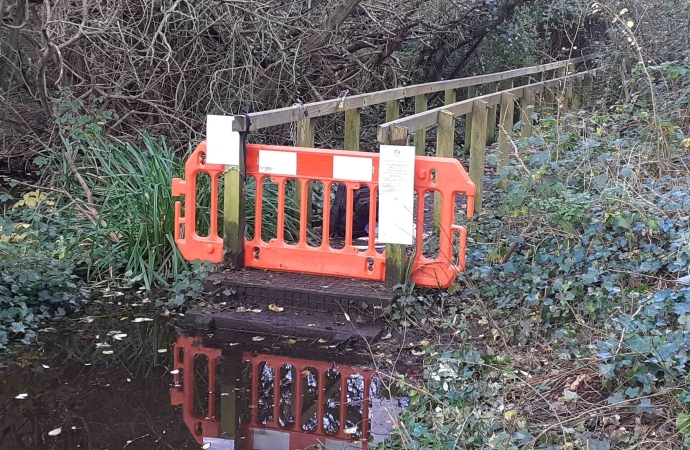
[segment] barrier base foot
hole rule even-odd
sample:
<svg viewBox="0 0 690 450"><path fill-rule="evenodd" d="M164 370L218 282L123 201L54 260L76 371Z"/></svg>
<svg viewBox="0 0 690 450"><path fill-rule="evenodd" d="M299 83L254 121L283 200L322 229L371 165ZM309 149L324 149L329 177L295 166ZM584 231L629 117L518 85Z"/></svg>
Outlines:
<svg viewBox="0 0 690 450"><path fill-rule="evenodd" d="M235 309L239 307L267 310L270 305L275 305L287 314L326 314L341 322L347 322L346 314L354 324L372 322L383 315L383 309L393 303L398 294L381 283L353 279L247 269L240 271L213 274L205 279L203 285L208 300L216 305L225 302L227 309Z"/></svg>

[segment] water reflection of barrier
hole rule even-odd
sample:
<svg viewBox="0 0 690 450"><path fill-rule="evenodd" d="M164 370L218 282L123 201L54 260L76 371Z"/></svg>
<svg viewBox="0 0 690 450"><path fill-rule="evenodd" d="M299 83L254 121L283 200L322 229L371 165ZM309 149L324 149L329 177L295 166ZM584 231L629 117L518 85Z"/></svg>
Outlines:
<svg viewBox="0 0 690 450"><path fill-rule="evenodd" d="M376 229L379 154L368 153L246 144L246 177L254 179L256 188L254 236L244 241L244 265L253 268L355 278L380 281L385 279L385 252L377 251L374 239L370 239L367 248L361 249L353 245L352 215L354 190L366 185L370 187L370 230ZM438 158L417 156L415 161L416 223L415 254L412 267L412 281L421 286L434 287L448 287L459 273L465 269L466 229L455 224L457 194L466 196L467 216L472 218L475 187L460 162L452 158ZM218 181L225 169L224 165L205 163L206 144L201 142L185 164L185 180L175 178L172 185L173 195L184 197L184 217L181 203L177 201L175 211L175 242L186 260L198 259L218 263L222 260L223 240L218 233ZM429 192L439 193L441 202L438 257L425 257L423 245L425 199ZM330 238L330 192L337 182L347 186L347 195L345 240L343 248L333 248ZM300 188L299 238L295 244L285 240L285 218L286 184L292 179ZM310 184L323 183L323 227L318 245L307 240L311 201L307 197ZM264 184L267 180L278 185L276 236L265 241L262 236L263 194ZM197 176L207 174L211 179L209 235L201 237L197 232ZM338 165L349 164L359 182L344 178ZM275 167L266 167L267 152L272 161L282 161ZM453 246L456 236L459 240L458 248Z"/></svg>
<svg viewBox="0 0 690 450"><path fill-rule="evenodd" d="M367 449L371 426L370 403L373 371L331 363L281 356L243 352L240 357L245 368L232 367L238 377L228 383L236 387L229 392L222 391L224 382L215 375L222 351L203 347L200 340L180 336L175 346L175 365L174 384L171 390L171 404L181 405L184 422L199 443L210 442L233 442L228 448L259 450L286 450L301 449L320 444L330 449L358 448ZM221 428L221 417L217 416L215 398L219 395L230 395L236 409L232 414L239 422L234 434L229 440ZM207 410L195 412L195 400L208 394ZM249 405L243 405L241 389L236 384L245 379L244 391L248 394ZM208 377L208 392L198 392L204 381L197 378L202 374ZM199 354L209 358L201 369L194 366ZM243 406L247 408L245 415L241 413Z"/></svg>
<svg viewBox="0 0 690 450"><path fill-rule="evenodd" d="M196 379L194 367L196 355L204 354L208 359L208 387L216 386L216 363L222 354L221 350L205 348L192 338L180 336L174 347L173 366L174 370L173 385L170 393L172 406L182 405L183 419L186 425L197 441L201 444L204 436L216 437L220 436L220 420L214 416L215 406L215 397L213 387L208 393L208 409L206 414L196 414L194 407L194 389Z"/></svg>

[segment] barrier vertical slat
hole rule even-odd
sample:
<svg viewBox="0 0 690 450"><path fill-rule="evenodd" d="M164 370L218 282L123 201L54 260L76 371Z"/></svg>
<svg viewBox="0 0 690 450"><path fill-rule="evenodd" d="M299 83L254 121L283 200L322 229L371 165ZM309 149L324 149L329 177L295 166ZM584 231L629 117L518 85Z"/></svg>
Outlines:
<svg viewBox="0 0 690 450"><path fill-rule="evenodd" d="M302 392L303 376L302 374L305 367L302 367L293 365L295 368L296 373L294 378L296 383L295 392L295 398L293 399L293 403L295 406L295 416L294 429L297 431L302 431L302 423L301 419L303 408L303 396Z"/></svg>
<svg viewBox="0 0 690 450"><path fill-rule="evenodd" d="M277 240L284 242L285 207L285 189L286 179L281 177L278 182L278 200L277 223Z"/></svg>
<svg viewBox="0 0 690 450"><path fill-rule="evenodd" d="M420 190L416 190L417 194L417 211L415 237L415 241L418 255L422 255L421 251L423 247L422 243L424 227L425 198L427 190L423 189L418 189Z"/></svg>
<svg viewBox="0 0 690 450"><path fill-rule="evenodd" d="M369 436L369 411L370 391L370 386L371 382L370 377L364 376L364 391L362 403L362 417L361 432L363 437Z"/></svg>
<svg viewBox="0 0 690 450"><path fill-rule="evenodd" d="M218 193L219 174L212 174L210 178L210 198L211 202L210 205L218 205L219 191ZM218 236L218 209L211 206L210 211L210 217L209 236L211 237Z"/></svg>
<svg viewBox="0 0 690 450"><path fill-rule="evenodd" d="M369 223L369 231L368 252L370 253L375 252L375 248L376 236L377 233L376 228L376 211L378 207L377 201L378 195L378 186L370 186L370 200Z"/></svg>
<svg viewBox="0 0 690 450"><path fill-rule="evenodd" d="M273 404L273 424L277 427L280 423L279 419L280 415L280 371L281 367L278 363L273 369L274 376L273 385L273 395L274 399Z"/></svg>
<svg viewBox="0 0 690 450"><path fill-rule="evenodd" d="M209 356L208 358L209 378L208 387L209 385L208 398L208 408L207 417L214 418L215 416L215 396L216 374L215 372L216 368L216 358Z"/></svg>
<svg viewBox="0 0 690 450"><path fill-rule="evenodd" d="M487 122L486 135L486 144L488 145L492 144L495 140L496 119L497 107L492 105L488 110ZM492 82L488 84L486 94L492 94L498 92L498 82Z"/></svg>
<svg viewBox="0 0 690 450"><path fill-rule="evenodd" d="M322 220L322 242L320 248L323 249L330 249L330 213L331 201L330 194L333 183L329 181L324 181L323 186L323 211Z"/></svg>
<svg viewBox="0 0 690 450"><path fill-rule="evenodd" d="M325 407L324 403L325 397L325 377L326 369L322 368L318 370L317 393L317 432L323 435L324 431L324 425L323 425L325 414Z"/></svg>
<svg viewBox="0 0 690 450"><path fill-rule="evenodd" d="M453 154L455 131L455 126L454 113L447 111L440 111L438 117L437 142L436 156L452 158ZM434 194L434 228L439 229L441 222L441 194L437 190Z"/></svg>
<svg viewBox="0 0 690 450"><path fill-rule="evenodd" d="M346 438L347 436L344 432L346 427L347 407L347 382L348 378L341 370L341 381L340 402L340 406L339 410L340 414L339 421L340 419L340 424L338 434L340 438Z"/></svg>
<svg viewBox="0 0 690 450"><path fill-rule="evenodd" d="M299 247L307 247L307 232L309 212L306 207L311 205L307 200L307 196L311 193L311 189L309 187L310 180L299 179L300 193L300 230Z"/></svg>
<svg viewBox="0 0 690 450"><path fill-rule="evenodd" d="M259 404L259 391L258 387L259 381L259 362L256 358L251 360L252 366L251 402L250 411L250 423L255 424L259 424L258 414Z"/></svg>
<svg viewBox="0 0 690 450"><path fill-rule="evenodd" d="M351 247L353 244L353 224L352 224L354 212L353 210L354 198L354 191L348 183L345 183L346 187L346 216L345 239L345 248Z"/></svg>
<svg viewBox="0 0 690 450"><path fill-rule="evenodd" d="M263 183L264 177L258 175L255 179L255 183L256 187L255 192L255 207L254 230L254 235L255 239L262 240L262 211L263 189Z"/></svg>
<svg viewBox="0 0 690 450"><path fill-rule="evenodd" d="M469 154L470 153L472 134L472 112L465 115L465 131L464 140L465 138L464 146L465 152ZM467 99L473 98L477 96L477 86L469 86L467 89Z"/></svg>

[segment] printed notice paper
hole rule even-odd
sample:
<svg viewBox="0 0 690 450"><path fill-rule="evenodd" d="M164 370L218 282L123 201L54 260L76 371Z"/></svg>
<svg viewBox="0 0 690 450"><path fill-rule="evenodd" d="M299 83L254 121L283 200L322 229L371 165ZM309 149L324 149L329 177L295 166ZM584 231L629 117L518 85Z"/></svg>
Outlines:
<svg viewBox="0 0 690 450"><path fill-rule="evenodd" d="M234 117L229 116L207 115L206 156L206 162L213 164L217 164L232 165L236 166L240 164L240 137L239 132L233 131L233 125Z"/></svg>
<svg viewBox="0 0 690 450"><path fill-rule="evenodd" d="M412 245L414 237L414 223L413 219L414 191L415 147L407 146L382 145L380 149L379 166L379 241L383 243Z"/></svg>

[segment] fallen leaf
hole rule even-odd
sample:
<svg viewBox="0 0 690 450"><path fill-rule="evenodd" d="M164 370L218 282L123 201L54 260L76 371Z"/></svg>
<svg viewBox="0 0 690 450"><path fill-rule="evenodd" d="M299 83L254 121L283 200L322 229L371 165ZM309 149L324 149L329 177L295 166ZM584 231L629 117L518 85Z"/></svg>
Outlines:
<svg viewBox="0 0 690 450"><path fill-rule="evenodd" d="M203 444L202 448L203 450L207 450L207 449L211 448L211 444L212 443L208 442L204 444Z"/></svg>
<svg viewBox="0 0 690 450"><path fill-rule="evenodd" d="M22 400L27 398L28 396L28 394L27 393L23 393L18 395L14 398L17 399Z"/></svg>
<svg viewBox="0 0 690 450"><path fill-rule="evenodd" d="M179 369L175 369L175 370L170 371L170 374L174 374L172 375L178 374L180 373Z"/></svg>
<svg viewBox="0 0 690 450"><path fill-rule="evenodd" d="M159 349L157 350L159 354L160 353L166 353L168 350L164 348Z"/></svg>
<svg viewBox="0 0 690 450"><path fill-rule="evenodd" d="M426 351L425 350L417 351L413 350L411 351L414 356L420 356L426 353Z"/></svg>
<svg viewBox="0 0 690 450"><path fill-rule="evenodd" d="M280 307L274 304L270 304L268 307L268 309L274 312L283 312L285 308L281 307Z"/></svg>
<svg viewBox="0 0 690 450"><path fill-rule="evenodd" d="M345 434L349 435L353 435L357 433L357 428L355 425L354 427L346 428L344 431Z"/></svg>
<svg viewBox="0 0 690 450"><path fill-rule="evenodd" d="M240 313L244 313L249 311L249 309L242 307L237 307L236 310L236 312Z"/></svg>
<svg viewBox="0 0 690 450"><path fill-rule="evenodd" d="M153 319L152 318L138 317L133 320L134 323L138 323L145 322L153 321Z"/></svg>
<svg viewBox="0 0 690 450"><path fill-rule="evenodd" d="M315 327L318 325L316 324L309 324L306 326L311 327Z"/></svg>
<svg viewBox="0 0 690 450"><path fill-rule="evenodd" d="M45 369L49 369L51 367L49 366L44 364L41 366Z"/></svg>
<svg viewBox="0 0 690 450"><path fill-rule="evenodd" d="M424 347L430 346L428 345L430 344L428 340L423 340L421 341L420 341L419 345L420 345Z"/></svg>
<svg viewBox="0 0 690 450"><path fill-rule="evenodd" d="M319 338L318 343L326 343L327 341L323 339L320 339Z"/></svg>
<svg viewBox="0 0 690 450"><path fill-rule="evenodd" d="M258 341L262 341L266 338L260 336L256 336L252 338L252 340L258 342Z"/></svg>
<svg viewBox="0 0 690 450"><path fill-rule="evenodd" d="M123 317L120 319L120 321L124 321L130 319L127 317Z"/></svg>
<svg viewBox="0 0 690 450"><path fill-rule="evenodd" d="M56 436L60 434L61 432L61 428L57 428L55 429L54 429L49 432L48 433L49 436Z"/></svg>
<svg viewBox="0 0 690 450"><path fill-rule="evenodd" d="M110 347L110 344L103 342L98 342L100 343L96 343L96 348L102 348L100 347L106 348Z"/></svg>
<svg viewBox="0 0 690 450"><path fill-rule="evenodd" d="M351 321L350 316L346 313L344 313L345 318L348 322Z"/></svg>
<svg viewBox="0 0 690 450"><path fill-rule="evenodd" d="M385 340L386 340L391 338L392 336L391 332L388 332L385 336L380 339Z"/></svg>
<svg viewBox="0 0 690 450"><path fill-rule="evenodd" d="M262 312L262 310L260 309L251 309L250 311L254 313L258 313L257 314Z"/></svg>
<svg viewBox="0 0 690 450"><path fill-rule="evenodd" d="M505 419L507 420L511 420L516 417L516 412L514 411L506 411L504 414Z"/></svg>
<svg viewBox="0 0 690 450"><path fill-rule="evenodd" d="M125 337L127 337L127 334L124 333L121 333L113 335L113 339L117 340L121 340Z"/></svg>
<svg viewBox="0 0 690 450"><path fill-rule="evenodd" d="M235 346L240 344L238 343L229 343L226 345L231 346Z"/></svg>
<svg viewBox="0 0 690 450"><path fill-rule="evenodd" d="M112 350L104 350L102 353L106 355L110 355L114 353Z"/></svg>

